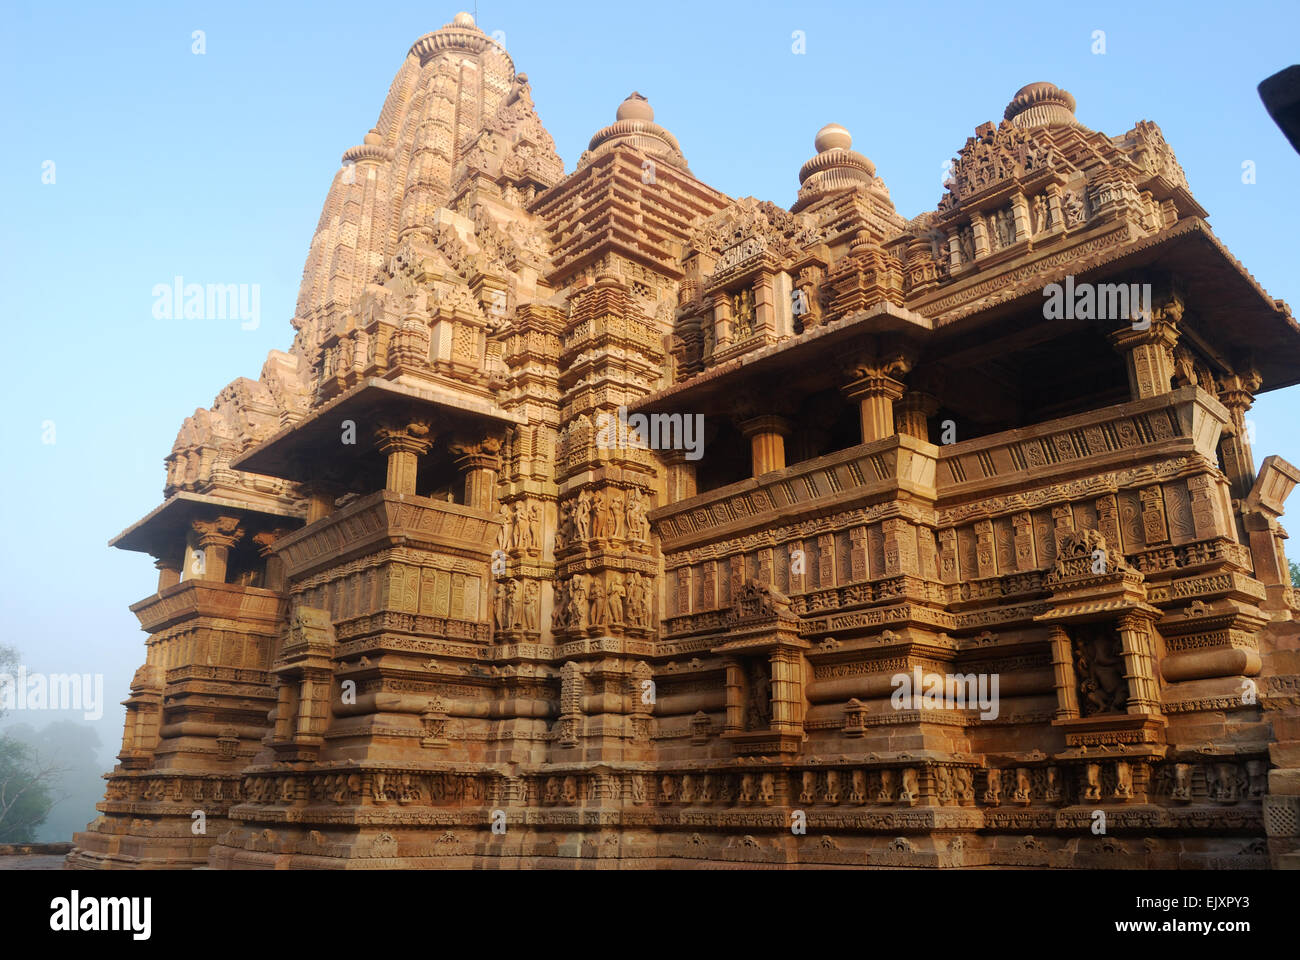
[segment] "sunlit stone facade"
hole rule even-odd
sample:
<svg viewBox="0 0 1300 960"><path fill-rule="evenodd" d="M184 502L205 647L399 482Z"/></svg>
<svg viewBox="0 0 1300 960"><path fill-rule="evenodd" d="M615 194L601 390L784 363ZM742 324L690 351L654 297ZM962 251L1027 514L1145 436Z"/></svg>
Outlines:
<svg viewBox="0 0 1300 960"><path fill-rule="evenodd" d="M1032 83L961 145L938 209L908 219L895 211L884 180L839 124L821 129L790 206L728 196L694 178L681 146L638 93L625 100L568 174L509 55L464 14L412 45L371 132L344 154L308 254L289 352L272 352L258 380L238 379L184 424L168 461L164 504L113 542L158 558L158 592L133 606L148 637L146 662L131 685L122 750L96 821L77 837L70 866L273 868L736 866L1296 866L1300 801L1300 646L1278 518L1300 472L1275 456L1256 462L1247 414L1256 394L1300 381L1300 328L1217 241L1158 127L1146 121L1115 137L1082 126L1070 93Z"/></svg>

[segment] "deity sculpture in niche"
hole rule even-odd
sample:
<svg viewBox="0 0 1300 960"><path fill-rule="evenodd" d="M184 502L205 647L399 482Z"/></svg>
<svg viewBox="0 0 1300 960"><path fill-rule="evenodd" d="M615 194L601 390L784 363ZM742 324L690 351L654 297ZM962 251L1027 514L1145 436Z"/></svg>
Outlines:
<svg viewBox="0 0 1300 960"><path fill-rule="evenodd" d="M1080 709L1083 716L1125 712L1128 696L1120 637L1109 625L1080 625L1072 631L1073 650L1078 681Z"/></svg>
<svg viewBox="0 0 1300 960"><path fill-rule="evenodd" d="M771 686L768 663L764 660L754 659L748 664L748 696L745 715L746 729L753 730L765 729L770 726L771 716Z"/></svg>

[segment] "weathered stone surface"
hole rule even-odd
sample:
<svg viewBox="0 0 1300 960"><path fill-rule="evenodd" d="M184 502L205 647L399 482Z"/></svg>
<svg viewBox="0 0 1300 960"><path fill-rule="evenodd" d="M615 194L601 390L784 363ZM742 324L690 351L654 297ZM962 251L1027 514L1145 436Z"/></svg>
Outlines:
<svg viewBox="0 0 1300 960"><path fill-rule="evenodd" d="M1255 466L1246 415L1256 393L1300 381L1300 330L1216 240L1159 128L1147 121L1114 138L1080 125L1073 96L1047 83L1030 84L961 147L939 208L909 220L896 213L883 179L837 123L819 131L792 207L726 196L694 178L682 147L638 93L628 98L567 176L510 56L464 15L413 44L373 130L343 156L307 259L290 348L186 421L167 461L166 503L114 542L158 557L159 591L133 607L150 639L130 694L122 751L96 821L77 837L69 866L254 868L824 866L1257 868L1295 863L1300 635L1277 522L1300 472L1274 456Z"/></svg>

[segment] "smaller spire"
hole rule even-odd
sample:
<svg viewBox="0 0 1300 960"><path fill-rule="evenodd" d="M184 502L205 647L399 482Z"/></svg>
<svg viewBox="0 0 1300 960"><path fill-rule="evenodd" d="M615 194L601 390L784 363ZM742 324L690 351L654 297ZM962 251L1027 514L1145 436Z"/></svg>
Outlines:
<svg viewBox="0 0 1300 960"><path fill-rule="evenodd" d="M675 167L685 169L687 164L678 142L670 132L654 122L654 110L645 96L634 91L617 108L615 121L612 125L602 128L592 137L587 151L579 162L579 167L584 166L590 157L618 145L630 146Z"/></svg>
<svg viewBox="0 0 1300 960"><path fill-rule="evenodd" d="M798 212L827 195L860 186L869 188L875 183L875 166L867 157L851 149L852 137L848 129L838 123L831 123L821 128L815 136L814 145L817 154L803 165L799 173L800 191L792 212Z"/></svg>

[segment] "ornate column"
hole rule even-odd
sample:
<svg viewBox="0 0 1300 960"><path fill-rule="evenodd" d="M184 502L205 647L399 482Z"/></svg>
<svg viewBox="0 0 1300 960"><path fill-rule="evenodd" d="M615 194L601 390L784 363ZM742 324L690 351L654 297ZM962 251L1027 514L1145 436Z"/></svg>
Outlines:
<svg viewBox="0 0 1300 960"><path fill-rule="evenodd" d="M416 489L418 457L430 451L434 437L429 423L421 421L413 421L404 425L387 425L377 428L376 435L379 449L388 456L386 489L399 494L414 494Z"/></svg>
<svg viewBox="0 0 1300 960"><path fill-rule="evenodd" d="M714 315L713 319L715 331L714 343L716 351L730 344L732 340L732 326L731 307L729 297L725 292L720 291L713 294Z"/></svg>
<svg viewBox="0 0 1300 960"><path fill-rule="evenodd" d="M984 216L980 213L972 213L971 218L971 224L974 243L974 255L976 260L983 259L989 255L990 249L987 226Z"/></svg>
<svg viewBox="0 0 1300 960"><path fill-rule="evenodd" d="M894 421L897 434L906 434L929 443L928 419L937 413L940 405L936 397L920 391L908 390L894 406Z"/></svg>
<svg viewBox="0 0 1300 960"><path fill-rule="evenodd" d="M966 265L962 258L959 232L957 226L952 226L948 228L947 239L950 258L950 272L955 272Z"/></svg>
<svg viewBox="0 0 1300 960"><path fill-rule="evenodd" d="M724 732L741 732L744 728L744 687L741 666L738 661L729 659L725 665L726 673L725 677L726 689L726 708Z"/></svg>
<svg viewBox="0 0 1300 960"><path fill-rule="evenodd" d="M798 651L786 649L774 650L771 660L771 728L782 731L791 731L799 728L803 720L802 667L802 658Z"/></svg>
<svg viewBox="0 0 1300 960"><path fill-rule="evenodd" d="M1223 378L1219 383L1219 398L1231 415L1230 425L1223 430L1219 445L1219 451L1234 499L1242 499L1249 495L1257 476L1245 421L1245 414L1253 404L1254 396L1263 381L1255 370L1249 368L1243 372Z"/></svg>
<svg viewBox="0 0 1300 960"><path fill-rule="evenodd" d="M1055 719L1075 719L1079 717L1076 681L1070 640L1064 626L1054 624L1050 628L1051 657L1058 703L1055 713Z"/></svg>
<svg viewBox="0 0 1300 960"><path fill-rule="evenodd" d="M901 355L889 359L868 359L854 364L850 369L851 381L841 388L845 397L860 402L862 442L869 443L895 434L894 403L904 395L904 386L900 379L911 366Z"/></svg>
<svg viewBox="0 0 1300 960"><path fill-rule="evenodd" d="M211 521L192 520L192 527L203 558L195 578L224 583L226 578L229 549L243 536L244 531L239 526L239 517L220 517Z"/></svg>
<svg viewBox="0 0 1300 960"><path fill-rule="evenodd" d="M308 490L307 517L306 521L309 525L332 514L334 510L335 494L328 486L320 483L310 483Z"/></svg>
<svg viewBox="0 0 1300 960"><path fill-rule="evenodd" d="M743 435L751 441L752 467L752 476L758 476L776 470L784 469L786 464L784 440L792 431L792 424L784 418L776 415L763 415L743 421L740 425Z"/></svg>
<svg viewBox="0 0 1300 960"><path fill-rule="evenodd" d="M1152 626L1149 618L1138 614L1130 613L1121 616L1117 622L1125 668L1125 677L1128 688L1127 713L1150 714L1159 713L1159 693L1154 670L1154 654L1150 633Z"/></svg>
<svg viewBox="0 0 1300 960"><path fill-rule="evenodd" d="M1053 232L1059 232L1064 229L1064 216L1062 206L1061 189L1058 183L1053 182L1048 184L1046 189L1048 201L1049 221L1048 231Z"/></svg>
<svg viewBox="0 0 1300 960"><path fill-rule="evenodd" d="M1153 307L1150 319L1134 318L1130 324L1110 334L1110 342L1125 357L1132 399L1143 399L1169 393L1175 369L1173 351L1179 336L1177 325L1183 313L1182 299L1176 294L1170 294L1168 300L1159 308Z"/></svg>
<svg viewBox="0 0 1300 960"><path fill-rule="evenodd" d="M657 452L667 468L667 478L666 503L674 503L695 496L697 492L695 461L686 460L686 450L670 450Z"/></svg>
<svg viewBox="0 0 1300 960"><path fill-rule="evenodd" d="M1031 237L1033 233L1028 202L1023 192L1017 190L1012 196L1012 205L1015 234L1013 244Z"/></svg>
<svg viewBox="0 0 1300 960"><path fill-rule="evenodd" d="M501 467L500 451L502 444L502 437L494 435L486 435L478 438L458 437L448 446L455 459L455 464L463 476L465 505L491 512L496 490L497 477Z"/></svg>
<svg viewBox="0 0 1300 960"><path fill-rule="evenodd" d="M270 531L260 532L253 537L253 542L257 545L260 557L264 559L265 567L264 583L265 589L283 592L286 586L283 561L274 549L274 542L288 531L280 528Z"/></svg>

